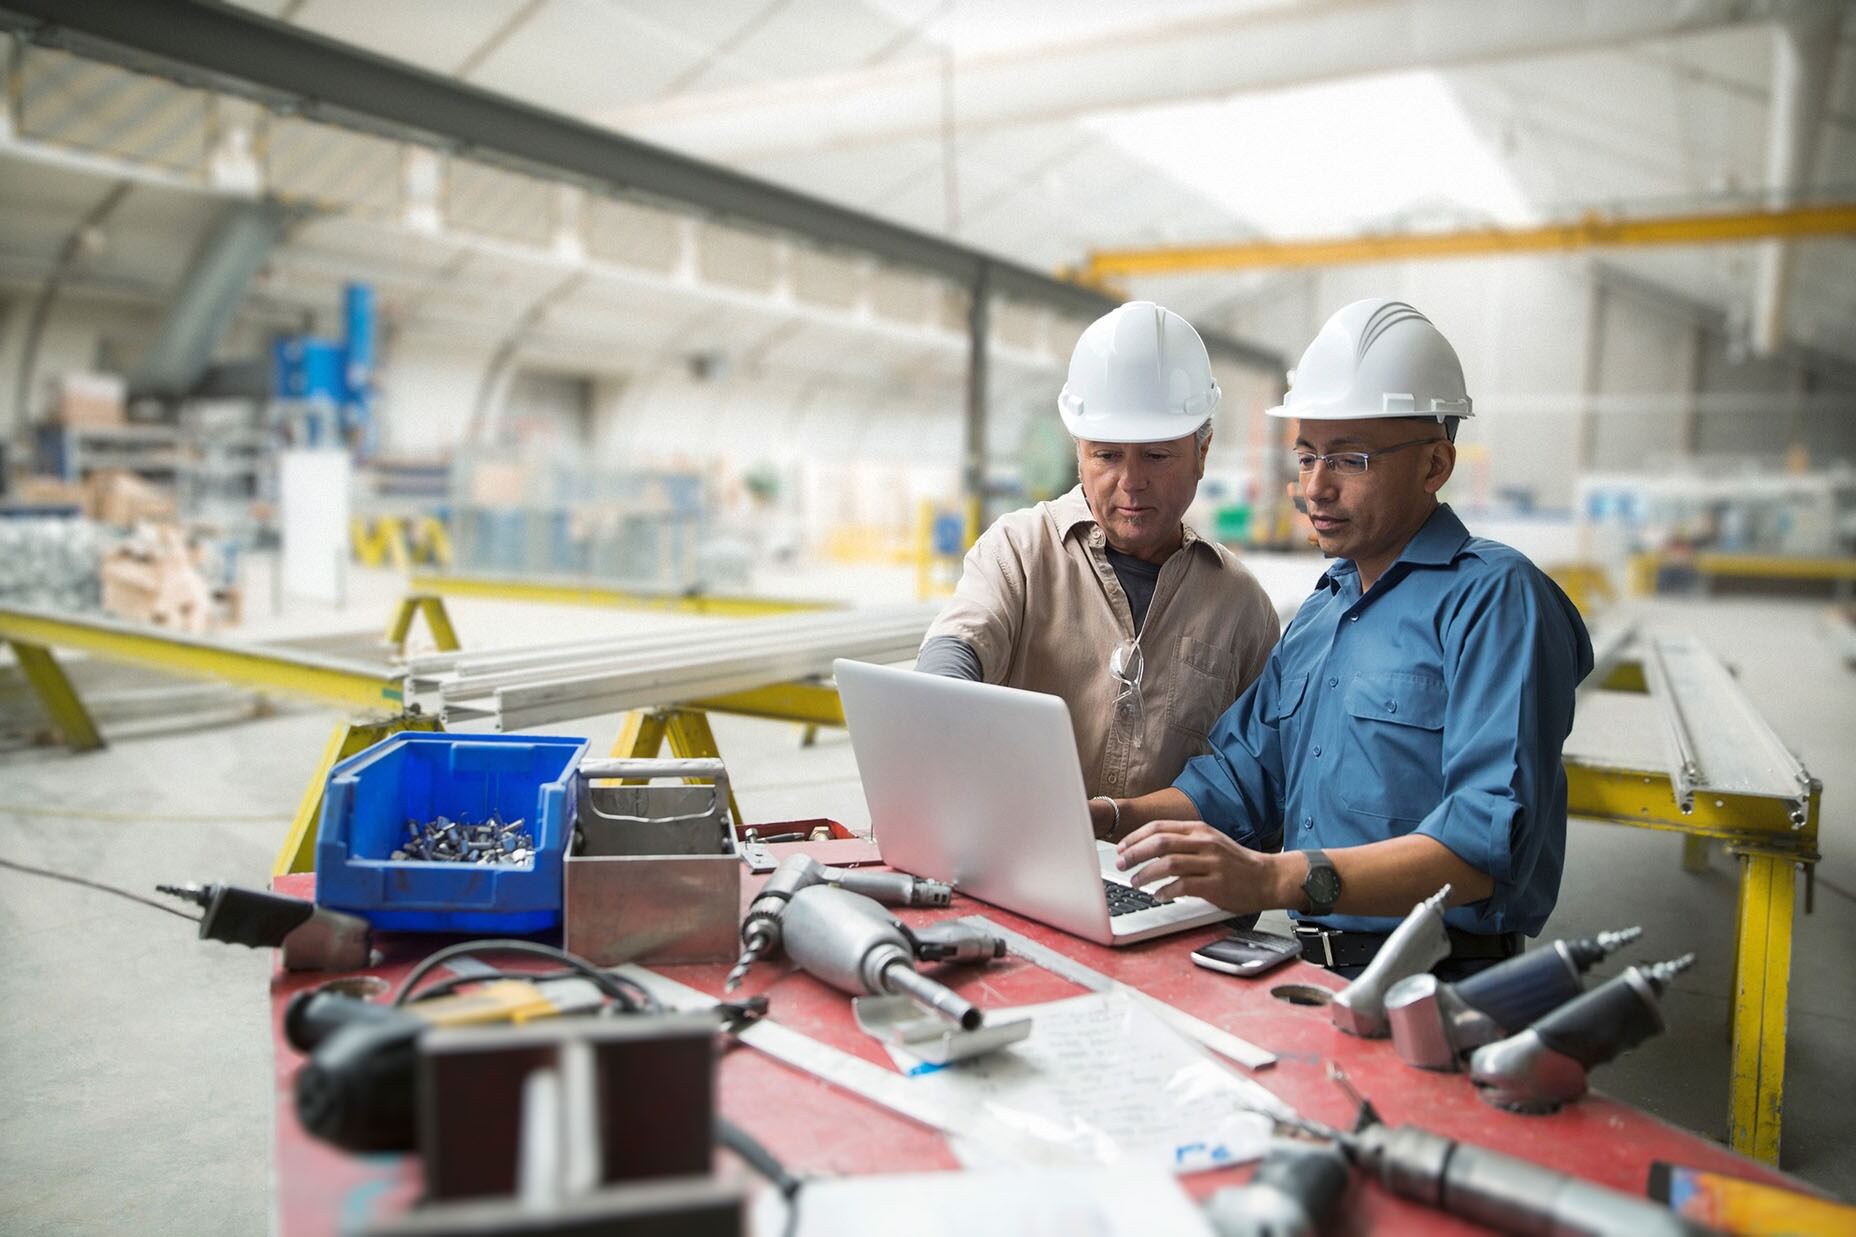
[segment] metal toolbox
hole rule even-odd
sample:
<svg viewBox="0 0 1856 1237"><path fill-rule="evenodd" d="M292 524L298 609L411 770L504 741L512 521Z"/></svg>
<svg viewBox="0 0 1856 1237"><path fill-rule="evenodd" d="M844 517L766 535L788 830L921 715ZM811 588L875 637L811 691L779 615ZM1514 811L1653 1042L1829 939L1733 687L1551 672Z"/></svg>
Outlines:
<svg viewBox="0 0 1856 1237"><path fill-rule="evenodd" d="M564 946L568 950L604 967L629 962L669 964L732 961L739 951L741 865L728 815L729 791L726 769L719 759L593 759L580 762L575 779L576 826L564 864ZM611 779L636 779L644 784L620 785ZM658 784L652 779L679 779L675 784ZM683 784L681 779L701 779L705 784Z"/></svg>

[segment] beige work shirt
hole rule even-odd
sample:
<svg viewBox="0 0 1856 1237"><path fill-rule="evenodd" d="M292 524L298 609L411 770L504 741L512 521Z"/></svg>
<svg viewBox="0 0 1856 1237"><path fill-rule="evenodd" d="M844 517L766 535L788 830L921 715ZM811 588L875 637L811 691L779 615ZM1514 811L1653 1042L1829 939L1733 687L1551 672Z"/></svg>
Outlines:
<svg viewBox="0 0 1856 1237"><path fill-rule="evenodd" d="M1260 673L1280 633L1279 619L1263 588L1230 552L1184 525L1182 546L1162 566L1140 637L1143 656L1141 742L1135 744L1135 718L1113 706L1120 686L1107 667L1114 648L1136 634L1129 602L1108 559L1106 539L1079 486L1057 499L1003 515L967 553L955 596L930 627L926 639L949 635L965 641L978 653L985 681L1060 696L1068 704L1087 790L1091 796L1133 797L1169 786L1190 758L1208 752L1207 734L1220 715Z"/></svg>

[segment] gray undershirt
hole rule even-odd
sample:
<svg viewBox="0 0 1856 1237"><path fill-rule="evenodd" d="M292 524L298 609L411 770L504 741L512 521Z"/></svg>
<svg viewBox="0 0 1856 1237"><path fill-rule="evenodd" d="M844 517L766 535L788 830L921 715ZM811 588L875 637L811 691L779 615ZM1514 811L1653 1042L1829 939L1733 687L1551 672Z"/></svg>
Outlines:
<svg viewBox="0 0 1856 1237"><path fill-rule="evenodd" d="M916 668L920 672L974 681L983 679L983 668L977 653L967 641L955 636L937 636L927 641L919 651ZM1121 552L1112 548L1106 548L1107 557L1128 600L1135 630L1140 632L1156 588L1161 566Z"/></svg>

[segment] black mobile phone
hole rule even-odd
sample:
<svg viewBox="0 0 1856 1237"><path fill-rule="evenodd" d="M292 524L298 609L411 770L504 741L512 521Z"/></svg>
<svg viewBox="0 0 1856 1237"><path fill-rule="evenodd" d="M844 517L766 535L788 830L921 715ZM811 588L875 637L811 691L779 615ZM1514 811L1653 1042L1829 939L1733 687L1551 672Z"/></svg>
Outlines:
<svg viewBox="0 0 1856 1237"><path fill-rule="evenodd" d="M1190 957L1195 964L1219 972L1241 976L1254 976L1301 955L1301 946L1293 937L1253 930L1235 930L1225 937L1193 951Z"/></svg>

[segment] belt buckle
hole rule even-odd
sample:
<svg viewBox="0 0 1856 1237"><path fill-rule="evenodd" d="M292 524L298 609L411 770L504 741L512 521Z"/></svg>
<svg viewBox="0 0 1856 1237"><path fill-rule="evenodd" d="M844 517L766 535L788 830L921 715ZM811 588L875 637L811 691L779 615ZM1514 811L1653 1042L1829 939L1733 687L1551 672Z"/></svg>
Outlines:
<svg viewBox="0 0 1856 1237"><path fill-rule="evenodd" d="M1337 930L1329 929L1322 926L1297 922L1293 927L1298 936L1314 936L1319 938L1324 960L1322 964L1325 969L1333 970L1336 965L1332 948L1332 939L1341 933Z"/></svg>

